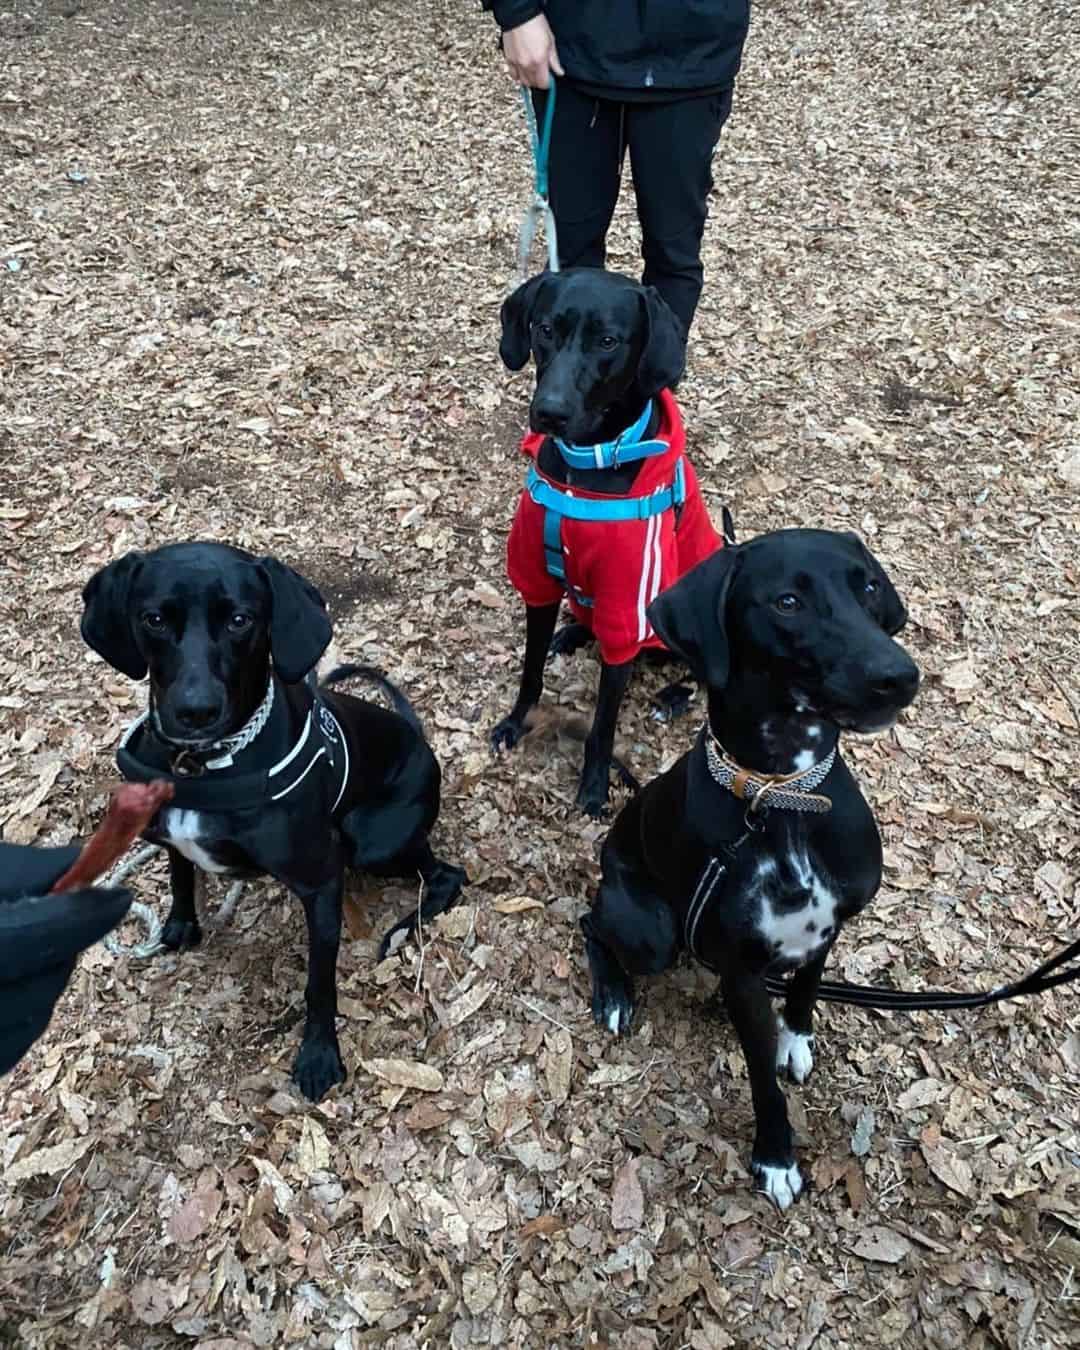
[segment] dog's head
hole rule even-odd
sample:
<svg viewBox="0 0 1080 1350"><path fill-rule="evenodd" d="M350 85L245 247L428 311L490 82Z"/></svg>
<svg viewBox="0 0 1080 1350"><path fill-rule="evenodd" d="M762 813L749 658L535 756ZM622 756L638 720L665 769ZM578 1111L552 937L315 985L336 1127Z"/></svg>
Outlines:
<svg viewBox="0 0 1080 1350"><path fill-rule="evenodd" d="M894 638L906 621L906 610L884 569L855 534L793 529L764 534L745 544L719 550L660 595L648 609L648 619L669 648L683 657L712 693L719 694L735 679L764 681L776 695L845 729L867 732L885 729L915 697L919 681L918 667Z"/></svg>
<svg viewBox="0 0 1080 1350"><path fill-rule="evenodd" d="M320 593L293 570L272 558L258 558L224 544L199 542L169 545L148 553L128 553L94 575L83 590L82 638L112 666L135 680L150 674L152 702L159 730L167 740L193 748L204 747L238 730L250 717L265 693L270 663L284 683L297 683L312 669L330 641L331 627Z"/></svg>
<svg viewBox="0 0 1080 1350"><path fill-rule="evenodd" d="M685 335L678 319L653 287L644 287L624 276L597 269L581 268L555 274L545 272L520 286L502 305L500 354L508 369L520 370L532 354L536 365L536 385L530 408L531 430L583 445L602 439L612 418L618 423L628 408L631 418L649 398L674 384L682 374L685 356Z"/></svg>

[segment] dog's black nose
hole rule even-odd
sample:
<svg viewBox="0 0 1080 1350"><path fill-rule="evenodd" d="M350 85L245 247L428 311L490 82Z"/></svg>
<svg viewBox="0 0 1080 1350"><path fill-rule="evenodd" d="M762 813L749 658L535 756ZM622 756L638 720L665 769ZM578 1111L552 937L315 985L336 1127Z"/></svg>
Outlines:
<svg viewBox="0 0 1080 1350"><path fill-rule="evenodd" d="M175 707L175 714L176 720L184 729L194 731L202 730L212 725L220 718L222 710L220 704L216 704L205 701L194 701Z"/></svg>
<svg viewBox="0 0 1080 1350"><path fill-rule="evenodd" d="M565 406L552 400L537 399L532 406L532 422L534 430L541 433L560 437L564 435L569 422L569 414Z"/></svg>
<svg viewBox="0 0 1080 1350"><path fill-rule="evenodd" d="M874 695L892 702L908 702L915 697L919 683L919 672L914 663L906 662L891 668L874 671L869 680L870 687Z"/></svg>

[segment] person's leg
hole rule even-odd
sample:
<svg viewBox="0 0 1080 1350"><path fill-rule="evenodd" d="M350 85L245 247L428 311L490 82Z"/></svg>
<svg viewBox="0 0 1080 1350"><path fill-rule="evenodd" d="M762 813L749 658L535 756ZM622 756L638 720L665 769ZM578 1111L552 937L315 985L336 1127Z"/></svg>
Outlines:
<svg viewBox="0 0 1080 1350"><path fill-rule="evenodd" d="M604 267L606 236L617 201L625 146L622 133L622 104L586 96L560 80L558 85L549 156L549 196L557 227L560 267L565 268L579 266ZM538 127L542 132L547 95L546 91L535 91L533 97Z"/></svg>
<svg viewBox="0 0 1080 1350"><path fill-rule="evenodd" d="M689 331L703 285L701 245L713 180L711 169L713 154L732 102L731 90L719 95L686 98L670 102L626 104L627 134L638 214L642 229L643 283L655 286Z"/></svg>

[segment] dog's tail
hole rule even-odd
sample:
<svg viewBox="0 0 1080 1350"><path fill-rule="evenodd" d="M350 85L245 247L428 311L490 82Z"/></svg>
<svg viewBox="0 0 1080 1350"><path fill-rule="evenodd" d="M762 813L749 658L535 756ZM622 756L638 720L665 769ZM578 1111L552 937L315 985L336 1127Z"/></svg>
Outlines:
<svg viewBox="0 0 1080 1350"><path fill-rule="evenodd" d="M402 717L419 733L423 736L423 727L418 715L403 693L392 683L382 671L373 666L357 664L339 665L320 681L320 687L327 688L348 679L357 678L365 679L381 688L391 701L396 712Z"/></svg>

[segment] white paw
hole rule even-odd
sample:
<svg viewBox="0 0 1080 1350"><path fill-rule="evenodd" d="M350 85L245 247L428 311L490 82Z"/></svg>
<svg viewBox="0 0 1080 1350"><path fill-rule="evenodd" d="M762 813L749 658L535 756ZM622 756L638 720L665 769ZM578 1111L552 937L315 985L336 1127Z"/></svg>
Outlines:
<svg viewBox="0 0 1080 1350"><path fill-rule="evenodd" d="M629 1031L633 1018L633 1005L617 994L606 992L602 995L593 997L593 1017L598 1026L604 1027L614 1035L619 1036Z"/></svg>
<svg viewBox="0 0 1080 1350"><path fill-rule="evenodd" d="M787 1025L782 1015L777 1015L777 1046L776 1067L778 1071L787 1070L793 1080L801 1085L808 1077L813 1067L813 1057L814 1037L793 1031Z"/></svg>
<svg viewBox="0 0 1080 1350"><path fill-rule="evenodd" d="M797 1165L793 1164L789 1167L775 1166L753 1163L752 1171L757 1183L757 1189L767 1195L780 1211L788 1209L803 1191L803 1181Z"/></svg>

